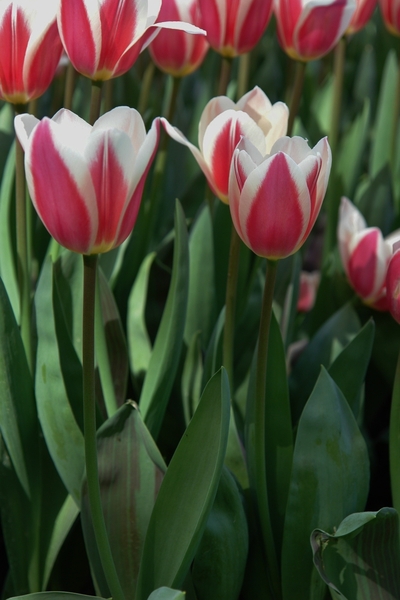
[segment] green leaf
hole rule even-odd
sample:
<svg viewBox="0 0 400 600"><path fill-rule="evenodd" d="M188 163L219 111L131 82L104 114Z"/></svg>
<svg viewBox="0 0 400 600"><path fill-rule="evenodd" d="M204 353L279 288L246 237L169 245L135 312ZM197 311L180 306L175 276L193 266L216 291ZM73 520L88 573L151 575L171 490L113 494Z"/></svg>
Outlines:
<svg viewBox="0 0 400 600"><path fill-rule="evenodd" d="M334 534L329 534L319 529L314 530L311 536L311 543L314 555L314 563L321 577L338 597L344 600L392 600L400 597L400 573L399 520L397 512L391 508L384 508L376 512L369 512L353 514L344 519Z"/></svg>
<svg viewBox="0 0 400 600"><path fill-rule="evenodd" d="M75 501L79 506L81 483L84 468L84 445L83 436L72 409L64 380L56 329L55 309L56 297L54 291L53 266L49 258L44 264L35 297L35 307L38 339L35 386L39 418L48 449L62 480ZM71 342L65 335L63 345Z"/></svg>
<svg viewBox="0 0 400 600"><path fill-rule="evenodd" d="M215 324L213 332L205 355L202 385L202 389L204 389L205 385L217 371L222 363L222 346L223 330L225 319L225 306L221 311L221 312Z"/></svg>
<svg viewBox="0 0 400 600"><path fill-rule="evenodd" d="M69 592L64 592L51 591L47 592L41 592L24 595L16 596L9 600L105 600L97 596L92 596L81 594Z"/></svg>
<svg viewBox="0 0 400 600"><path fill-rule="evenodd" d="M130 367L134 377L138 377L142 376L147 372L150 361L152 349L151 342L147 330L145 319L145 313L150 270L157 253L150 253L143 261L128 299L128 312L127 321L129 357L130 357Z"/></svg>
<svg viewBox="0 0 400 600"><path fill-rule="evenodd" d="M342 179L345 194L352 198L357 180L359 176L364 152L369 131L370 107L368 98L364 103L363 110L352 123L349 129L341 142L338 154L337 170Z"/></svg>
<svg viewBox="0 0 400 600"><path fill-rule="evenodd" d="M190 271L188 302L188 309L184 335L185 342L188 346L195 331L201 331L201 339L203 348L207 347L215 318L215 283L213 229L209 206L204 206L193 226L190 234L189 243Z"/></svg>
<svg viewBox="0 0 400 600"><path fill-rule="evenodd" d="M182 402L186 425L190 422L200 399L201 393L201 384L203 372L203 362L200 341L200 331L195 332L191 341L187 352L183 369L181 382L182 396Z"/></svg>
<svg viewBox="0 0 400 600"><path fill-rule="evenodd" d="M180 358L186 315L188 292L189 264L188 251L188 240L184 214L179 203L177 201L175 215L175 223L176 233L172 277L168 296L144 382L140 400L140 409L147 425L154 438L158 436Z"/></svg>
<svg viewBox="0 0 400 600"><path fill-rule="evenodd" d="M165 587L161 587L150 594L147 600L184 600L185 596L184 592Z"/></svg>
<svg viewBox="0 0 400 600"><path fill-rule="evenodd" d="M97 435L98 461L100 489L105 521L112 553L121 585L126 598L132 597L135 590L144 541L153 506L166 468L165 463L143 421L137 407L132 401L123 406L101 426ZM82 493L82 523L86 545L93 572L102 594L106 597L109 593L101 565L93 530L91 525L86 483L85 478Z"/></svg>
<svg viewBox="0 0 400 600"><path fill-rule="evenodd" d="M373 177L390 161L391 144L390 142L392 134L393 124L393 118L395 102L397 75L397 67L396 52L393 50L388 53L385 65L381 84L374 130L370 159L370 176Z"/></svg>
<svg viewBox="0 0 400 600"><path fill-rule="evenodd" d="M174 454L160 489L147 532L140 571L136 600L144 600L155 589L161 586L180 587L193 559L216 495L222 469L228 437L230 402L229 385L226 373L222 368L210 381L205 389L197 409Z"/></svg>
<svg viewBox="0 0 400 600"><path fill-rule="evenodd" d="M355 203L365 218L369 226L374 226L380 228L384 236L392 232L393 228L394 213L393 202L392 177L389 165L386 165L377 173L373 179L366 179L361 182L356 191Z"/></svg>
<svg viewBox="0 0 400 600"><path fill-rule="evenodd" d="M369 481L369 464L367 448L347 401L323 367L320 376L302 414L298 427L293 459L293 465L285 521L282 554L282 572L283 600L309 600L312 580L313 565L309 544L310 533L318 526L328 530L338 526L341 521L349 514L363 509L367 498Z"/></svg>

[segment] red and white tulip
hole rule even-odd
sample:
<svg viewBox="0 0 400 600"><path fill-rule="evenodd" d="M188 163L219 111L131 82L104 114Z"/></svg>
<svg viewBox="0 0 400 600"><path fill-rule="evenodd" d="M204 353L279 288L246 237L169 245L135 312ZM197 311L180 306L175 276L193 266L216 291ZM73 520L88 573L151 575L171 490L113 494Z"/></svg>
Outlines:
<svg viewBox="0 0 400 600"><path fill-rule="evenodd" d="M72 64L77 71L93 80L105 81L123 74L131 68L142 50L151 42L161 28L180 29L194 34L198 33L205 34L202 30L187 23L178 22L156 23L161 8L162 0L60 0L60 7L58 15L58 24L61 37L65 50Z"/></svg>
<svg viewBox="0 0 400 600"><path fill-rule="evenodd" d="M380 7L384 23L386 27L390 33L396 36L400 36L400 4L399 0L379 0Z"/></svg>
<svg viewBox="0 0 400 600"><path fill-rule="evenodd" d="M199 0L202 17L201 26L207 33L207 39L212 48L222 55L228 57L233 57L248 52L254 48L260 39L268 24L272 13L273 0Z"/></svg>
<svg viewBox="0 0 400 600"><path fill-rule="evenodd" d="M62 52L62 46L57 27L56 19L58 2L53 1L40 3L29 0L0 0L0 97L14 104L23 104L42 95L51 83L58 65Z"/></svg>
<svg viewBox="0 0 400 600"><path fill-rule="evenodd" d="M296 252L306 240L318 216L326 192L331 166L331 151L326 137L322 139L312 150L301 137L283 137L275 142L267 156L263 156L250 140L243 138L238 145L233 156L230 173L229 190L229 203L233 223L242 241L256 254L271 260L282 259Z"/></svg>
<svg viewBox="0 0 400 600"><path fill-rule="evenodd" d="M275 0L274 9L277 22L278 41L286 53L295 60L306 61L317 59L325 55L333 49L348 27L356 6L355 0Z"/></svg>
<svg viewBox="0 0 400 600"><path fill-rule="evenodd" d="M346 32L347 35L351 35L357 32L363 28L367 23L370 19L372 15L377 4L377 0L356 0L356 8Z"/></svg>
<svg viewBox="0 0 400 600"><path fill-rule="evenodd" d="M256 87L241 98L236 104L225 96L216 97L207 104L202 114L199 125L199 149L188 141L186 137L176 128L171 126L166 119L161 119L169 135L175 140L188 147L205 175L212 190L223 202L228 203L228 195L229 175L231 160L236 146L243 135L252 141L262 155L267 154L276 140L287 133L288 109L284 103L278 102L272 105L268 98L260 88Z"/></svg>
<svg viewBox="0 0 400 600"><path fill-rule="evenodd" d="M205 36L199 35L192 35L182 31L167 29L162 29L149 46L149 51L152 58L156 65L163 71L176 77L182 77L187 75L196 70L202 63L209 48L209 45ZM188 22L194 25L198 26L200 22L199 0L163 0L159 15L159 19L163 21L179 21Z"/></svg>
<svg viewBox="0 0 400 600"><path fill-rule="evenodd" d="M358 209L347 198L343 197L340 205L338 229L338 236L339 250L346 275L350 284L364 303L378 310L387 310L386 285L386 277L388 265L393 252L393 243L398 237L397 233L384 239L381 230L376 227L368 227L364 218Z"/></svg>
<svg viewBox="0 0 400 600"><path fill-rule="evenodd" d="M121 244L130 234L134 226L140 205L145 180L156 151L159 137L159 119L155 120L147 135L141 115L135 110L127 107L118 107L100 117L92 126L73 113L65 109L60 110L52 119L46 118L40 121L28 114L16 117L15 124L17 135L25 151L25 165L28 187L34 205L45 226L56 241L70 250L84 254L103 253Z"/></svg>
<svg viewBox="0 0 400 600"><path fill-rule="evenodd" d="M390 260L387 271L386 279L387 299L388 309L395 320L400 324L400 242L395 243L393 248L394 252Z"/></svg>
<svg viewBox="0 0 400 600"><path fill-rule="evenodd" d="M320 281L321 276L319 271L307 272L309 271L301 271L300 275L300 279L299 294L297 305L297 310L300 312L309 312L313 307L315 303L316 296Z"/></svg>

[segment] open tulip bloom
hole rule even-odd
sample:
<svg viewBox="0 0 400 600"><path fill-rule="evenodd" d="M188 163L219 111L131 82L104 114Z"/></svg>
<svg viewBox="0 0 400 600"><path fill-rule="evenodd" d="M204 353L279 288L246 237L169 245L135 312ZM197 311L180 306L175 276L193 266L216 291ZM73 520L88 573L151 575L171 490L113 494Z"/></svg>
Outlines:
<svg viewBox="0 0 400 600"><path fill-rule="evenodd" d="M294 253L302 246L309 234L320 211L327 187L331 166L331 153L327 138L322 139L312 150L302 137L283 137L275 142L267 156L263 156L249 139L243 138L235 150L231 165L229 185L229 202L233 223L242 241L257 255L273 260L284 258Z"/></svg>
<svg viewBox="0 0 400 600"><path fill-rule="evenodd" d="M284 103L278 102L272 105L268 98L260 88L256 87L244 95L236 104L226 96L214 97L204 108L199 125L199 149L195 146L176 128L172 126L164 118L162 121L169 135L175 140L188 147L205 175L212 190L218 198L228 204L229 173L231 161L235 148L243 135L251 140L262 155L267 154L276 140L287 133L288 109Z"/></svg>
<svg viewBox="0 0 400 600"><path fill-rule="evenodd" d="M302 61L314 60L325 55L332 50L346 30L349 24L356 7L355 0L275 0L274 9L277 22L278 39L282 47L291 58Z"/></svg>
<svg viewBox="0 0 400 600"><path fill-rule="evenodd" d="M51 119L45 118L41 121L27 114L16 117L15 124L17 135L25 151L25 166L29 191L34 205L45 226L56 241L70 250L84 254L96 254L105 252L121 244L132 231L137 217L146 176L156 151L159 137L159 119L155 120L147 135L142 118L136 110L125 107L118 107L100 117L93 127L72 112L62 109Z"/></svg>
<svg viewBox="0 0 400 600"><path fill-rule="evenodd" d="M93 80L103 81L121 75L129 70L133 65L141 51L145 49L161 28L177 29L191 33L204 35L204 31L188 23L178 22L156 22L161 8L162 0L61 0L58 18L58 24L61 37L65 50L72 64L77 71Z"/></svg>
<svg viewBox="0 0 400 600"><path fill-rule="evenodd" d="M34 2L30 0L0 0L0 97L14 104L23 104L42 95L46 90L52 81L62 53L62 46L57 27L56 19L58 2L54 1L40 2Z"/></svg>

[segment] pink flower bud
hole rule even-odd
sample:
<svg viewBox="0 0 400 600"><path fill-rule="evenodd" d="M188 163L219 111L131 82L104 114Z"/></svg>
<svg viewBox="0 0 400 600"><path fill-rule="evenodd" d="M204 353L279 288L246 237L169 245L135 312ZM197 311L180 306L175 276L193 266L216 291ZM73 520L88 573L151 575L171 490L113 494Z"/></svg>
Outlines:
<svg viewBox="0 0 400 600"><path fill-rule="evenodd" d="M355 33L362 29L367 23L370 19L372 15L377 4L377 0L356 0L357 6L346 32L347 36Z"/></svg>
<svg viewBox="0 0 400 600"><path fill-rule="evenodd" d="M309 272L305 271L301 271L300 276L300 281L299 296L297 304L297 310L300 312L309 312L313 308L315 301L316 295L320 281L320 272L318 271Z"/></svg>
<svg viewBox="0 0 400 600"><path fill-rule="evenodd" d="M390 33L396 36L400 36L400 5L399 0L379 0L380 7L384 23L386 27Z"/></svg>
<svg viewBox="0 0 400 600"><path fill-rule="evenodd" d="M400 324L400 248L399 250L400 242L397 242L394 246L394 253L391 258L388 266L386 278L387 297L388 309L395 320Z"/></svg>
<svg viewBox="0 0 400 600"><path fill-rule="evenodd" d="M25 165L28 187L34 205L47 230L60 244L73 251L85 254L103 253L121 244L132 231L138 212L145 180L156 151L159 137L159 119L155 120L147 136L142 118L136 110L125 107L118 107L100 117L93 127L72 112L62 108L52 119L45 118L40 121L28 114L16 117L15 124L17 135L25 151Z"/></svg>

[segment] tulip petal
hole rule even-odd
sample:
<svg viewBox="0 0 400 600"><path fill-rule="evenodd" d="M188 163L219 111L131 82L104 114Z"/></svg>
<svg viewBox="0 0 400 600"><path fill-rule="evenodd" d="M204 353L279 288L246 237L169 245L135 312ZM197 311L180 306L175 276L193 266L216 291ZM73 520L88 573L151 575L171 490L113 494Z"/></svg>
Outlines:
<svg viewBox="0 0 400 600"><path fill-rule="evenodd" d="M58 17L58 26L63 45L68 56L71 62L78 71L90 77L96 72L100 51L99 43L101 39L101 27L98 9L93 1L90 6L88 0L61 1Z"/></svg>
<svg viewBox="0 0 400 600"><path fill-rule="evenodd" d="M93 132L104 131L114 128L125 132L130 139L137 155L146 137L146 130L142 119L139 113L134 109L127 107L121 106L115 108L101 116L95 123L93 127Z"/></svg>
<svg viewBox="0 0 400 600"><path fill-rule="evenodd" d="M398 249L393 255L390 261L387 272L386 279L387 294L388 308L392 316L397 321L395 322L400 323L400 252Z"/></svg>
<svg viewBox="0 0 400 600"><path fill-rule="evenodd" d="M348 266L348 275L351 283L358 295L362 297L364 301L373 303L382 296L386 277L387 267L391 254L391 247L383 239L381 232L378 228L368 228L354 236L351 245Z"/></svg>
<svg viewBox="0 0 400 600"><path fill-rule="evenodd" d="M229 204L232 218L234 225L238 231L239 235L243 238L243 234L241 230L241 222L239 216L240 195L246 180L250 174L263 160L262 156L246 137L242 139L235 150L231 163L229 183Z"/></svg>
<svg viewBox="0 0 400 600"><path fill-rule="evenodd" d="M257 254L267 258L276 259L288 256L296 251L301 244L310 216L310 198L304 175L292 159L283 153L278 153L267 159L251 173L246 181L241 194L239 209L239 218L242 225L243 241Z"/></svg>
<svg viewBox="0 0 400 600"><path fill-rule="evenodd" d="M366 221L360 212L348 198L342 196L339 211L339 217L337 233L339 249L343 266L348 277L349 276L348 269L350 254L350 246L353 236L367 227Z"/></svg>
<svg viewBox="0 0 400 600"><path fill-rule="evenodd" d="M25 57L30 35L30 29L24 13L18 5L3 2L3 7L0 23L0 36L1 40L0 67L1 94L4 98L12 97L15 92L23 92L24 88L23 75L23 68Z"/></svg>
<svg viewBox="0 0 400 600"><path fill-rule="evenodd" d="M14 125L17 137L24 151L26 150L29 138L33 130L40 121L32 115L26 114L21 115L17 115L14 120Z"/></svg>
<svg viewBox="0 0 400 600"><path fill-rule="evenodd" d="M254 0L251 2L239 2L239 9L236 16L235 21L230 27L234 26L234 37L231 44L236 50L238 55L250 51L257 44L266 28L271 16L273 5L272 0Z"/></svg>
<svg viewBox="0 0 400 600"><path fill-rule="evenodd" d="M202 151L204 135L206 130L208 126L218 115L227 110L236 110L237 106L231 99L225 96L220 96L212 99L207 103L202 113L199 124L199 135L198 133L199 145L200 151Z"/></svg>

